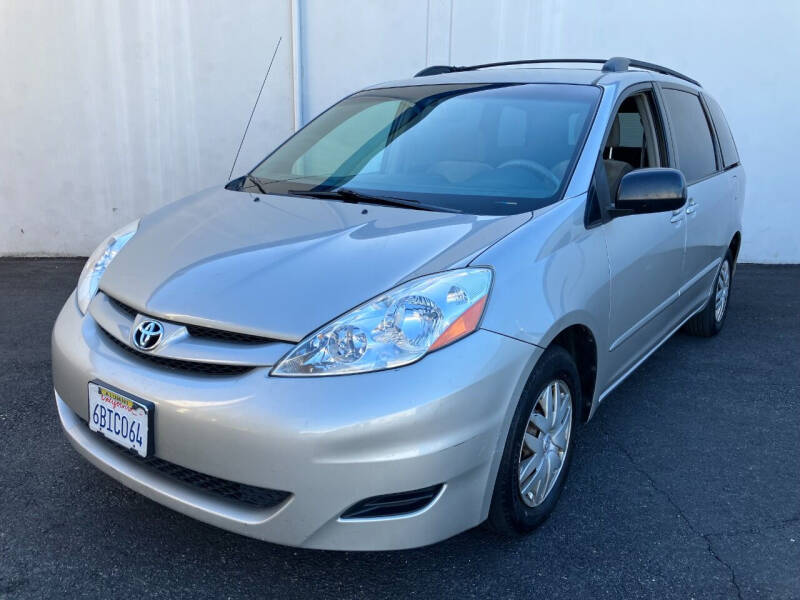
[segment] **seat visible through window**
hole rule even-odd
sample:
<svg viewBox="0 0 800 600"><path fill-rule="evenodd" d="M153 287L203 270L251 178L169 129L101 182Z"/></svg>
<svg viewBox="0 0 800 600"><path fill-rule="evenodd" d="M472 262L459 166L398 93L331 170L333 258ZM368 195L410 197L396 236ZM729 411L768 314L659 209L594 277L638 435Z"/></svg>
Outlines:
<svg viewBox="0 0 800 600"><path fill-rule="evenodd" d="M622 177L627 173L640 168L658 166L658 153L652 135L648 98L645 92L629 97L623 101L613 121L603 152L603 156L611 199L615 199Z"/></svg>

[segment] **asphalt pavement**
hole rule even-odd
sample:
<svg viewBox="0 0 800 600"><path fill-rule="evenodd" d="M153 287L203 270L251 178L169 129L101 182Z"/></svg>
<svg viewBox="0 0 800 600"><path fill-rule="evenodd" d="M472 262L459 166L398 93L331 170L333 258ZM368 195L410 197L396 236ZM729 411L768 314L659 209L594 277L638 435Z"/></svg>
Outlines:
<svg viewBox="0 0 800 600"><path fill-rule="evenodd" d="M352 553L297 550L244 538L189 519L129 491L81 459L60 431L50 377L49 334L58 310L74 286L83 262L75 259L0 259L0 598L178 598L616 598L800 598L800 267L740 266L736 273L726 328L716 339L696 339L679 332L605 401L594 420L581 429L567 486L552 517L530 537L508 540L478 528L430 547L402 552Z"/></svg>

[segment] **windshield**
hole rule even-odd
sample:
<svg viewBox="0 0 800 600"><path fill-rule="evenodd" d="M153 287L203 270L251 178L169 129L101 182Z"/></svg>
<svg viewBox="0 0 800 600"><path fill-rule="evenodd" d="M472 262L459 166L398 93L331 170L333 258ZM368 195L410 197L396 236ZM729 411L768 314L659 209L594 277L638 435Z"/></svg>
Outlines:
<svg viewBox="0 0 800 600"><path fill-rule="evenodd" d="M433 207L473 214L511 214L535 210L559 199L590 124L601 93L598 87L577 85L500 83L496 84L410 86L363 91L341 101L305 126L249 173L252 185L263 193L290 194L316 194L367 202L370 198L401 201L410 206Z"/></svg>

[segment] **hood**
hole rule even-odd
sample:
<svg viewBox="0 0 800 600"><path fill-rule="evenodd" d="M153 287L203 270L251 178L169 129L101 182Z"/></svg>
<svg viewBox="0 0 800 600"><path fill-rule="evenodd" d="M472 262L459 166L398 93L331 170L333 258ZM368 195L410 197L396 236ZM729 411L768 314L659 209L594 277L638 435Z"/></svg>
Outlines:
<svg viewBox="0 0 800 600"><path fill-rule="evenodd" d="M346 311L409 278L466 264L475 255L528 220L531 213L506 216L482 216L444 213L298 197L264 196L215 188L171 204L143 218L137 233L110 264L99 285L103 291L140 311L157 317L292 341L297 341Z"/></svg>

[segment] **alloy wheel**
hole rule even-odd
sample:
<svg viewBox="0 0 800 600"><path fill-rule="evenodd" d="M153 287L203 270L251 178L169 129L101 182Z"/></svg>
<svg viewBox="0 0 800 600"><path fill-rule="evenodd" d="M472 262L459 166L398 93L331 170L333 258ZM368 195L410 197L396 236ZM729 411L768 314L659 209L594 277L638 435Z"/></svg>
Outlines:
<svg viewBox="0 0 800 600"><path fill-rule="evenodd" d="M555 485L566 458L569 447L572 419L572 405L570 389L563 380L557 379L550 382L539 395L530 414L520 451L519 464L519 492L526 505L533 507L540 505L546 498Z"/></svg>
<svg viewBox="0 0 800 600"><path fill-rule="evenodd" d="M715 291L715 318L717 323L721 322L725 313L730 286L730 269L729 262L724 260L721 267L717 280Z"/></svg>

